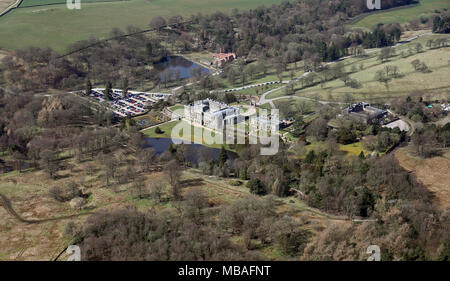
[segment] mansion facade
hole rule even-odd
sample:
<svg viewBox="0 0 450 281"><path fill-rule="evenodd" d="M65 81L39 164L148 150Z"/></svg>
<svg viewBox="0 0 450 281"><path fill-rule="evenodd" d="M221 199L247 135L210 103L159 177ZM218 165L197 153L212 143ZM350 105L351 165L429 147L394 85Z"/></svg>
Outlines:
<svg viewBox="0 0 450 281"><path fill-rule="evenodd" d="M236 124L239 120L240 114L240 110L236 107L232 107L224 103L223 103L209 99L200 100L193 103L185 106L184 113L184 118L193 123L215 130L223 130L224 127L228 125L232 125Z"/></svg>

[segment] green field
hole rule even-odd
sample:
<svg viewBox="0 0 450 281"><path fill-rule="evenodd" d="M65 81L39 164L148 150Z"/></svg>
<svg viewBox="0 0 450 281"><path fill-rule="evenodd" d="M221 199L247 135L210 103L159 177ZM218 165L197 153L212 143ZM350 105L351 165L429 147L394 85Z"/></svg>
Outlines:
<svg viewBox="0 0 450 281"><path fill-rule="evenodd" d="M123 28L132 25L145 28L153 17L158 16L167 17L178 14L189 16L200 11L204 14L211 13L218 11L229 12L234 8L243 9L253 8L262 5L269 6L283 1L281 0L151 0L82 0L81 10L69 10L65 5L63 0L24 0L20 8L15 10L0 18L0 49L7 49L11 50L24 48L30 46L51 47L60 52L66 51L68 45L77 41L89 38L91 36L106 38L113 27ZM441 10L445 8L450 8L450 0L421 0L419 5L390 11L375 12L374 14L366 16L351 25L355 27L372 27L379 22L388 23L396 22L403 23L420 17L432 15L435 10Z"/></svg>
<svg viewBox="0 0 450 281"><path fill-rule="evenodd" d="M376 11L369 15L360 17L361 19L354 22L351 26L356 27L367 28L371 28L380 23L388 24L389 23L405 23L423 17L428 17L434 14L434 10L441 10L445 8L450 9L450 1L446 0L420 0L420 3L417 5L413 5L409 7L403 7L395 8L391 10L387 11Z"/></svg>
<svg viewBox="0 0 450 281"><path fill-rule="evenodd" d="M116 27L124 29L131 24L145 29L153 17L160 16L167 17L179 14L186 17L199 12L206 14L218 11L231 12L234 8L243 9L253 8L263 5L269 6L283 1L281 0L151 0L132 0L128 1L118 1L103 3L86 3L82 1L81 10L70 10L63 4L23 8L17 9L0 18L0 49L20 49L30 46L51 47L60 52L66 51L68 45L77 41L89 38L91 36L106 38L111 30ZM28 4L43 2L53 2L61 0L28 0Z"/></svg>
<svg viewBox="0 0 450 281"><path fill-rule="evenodd" d="M66 4L66 1L64 0L25 0L21 3L20 8L36 6L48 5L61 4ZM84 3L103 2L107 2L122 1L130 1L128 0L83 0L81 1L82 5Z"/></svg>
<svg viewBox="0 0 450 281"><path fill-rule="evenodd" d="M354 99L363 100L374 100L409 95L413 90L422 91L426 94L444 94L450 92L450 83L448 79L448 74L450 70L450 56L449 47L434 49L430 49L426 47L426 42L431 39L435 40L442 37L450 39L450 35L427 35L406 44L396 47L396 56L389 59L390 60L382 64L377 58L379 51L372 52L363 57L354 57L344 60L343 63L347 72L351 70L352 66L356 67L357 71L349 75L350 77L358 80L362 86L361 88L351 88L343 84L345 83L338 79L326 82L323 88L320 84L310 87L301 88L300 82L296 86L296 95L321 100L328 100L343 101L346 94L351 94ZM387 65L397 66L402 77L391 80L386 88L386 85L375 80L375 72L382 69ZM416 59L425 62L431 71L430 73L424 73L413 70L411 62ZM410 56L402 57L401 52L407 53L410 46L414 46L418 43L423 44L424 52L416 53ZM272 93L267 96L268 99L279 97L286 95L283 89ZM358 69L360 65L363 65L363 70Z"/></svg>

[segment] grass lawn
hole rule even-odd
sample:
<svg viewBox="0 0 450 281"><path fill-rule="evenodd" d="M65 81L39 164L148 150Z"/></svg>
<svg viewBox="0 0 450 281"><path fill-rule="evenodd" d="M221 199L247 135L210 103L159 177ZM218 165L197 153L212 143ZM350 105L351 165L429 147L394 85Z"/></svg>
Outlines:
<svg viewBox="0 0 450 281"><path fill-rule="evenodd" d="M30 46L51 47L60 52L65 52L69 44L94 36L104 38L108 37L108 33L115 27L123 29L129 25L133 25L142 28L146 28L153 17L159 16L168 17L179 14L186 18L200 11L204 14L212 13L217 11L228 12L235 8L244 9L253 8L263 5L268 6L283 2L279 0L154 0L150 1L144 0L87 3L83 1L79 10L68 10L65 4L23 8L17 9L0 18L0 49L20 49ZM61 0L28 0L37 4L40 1L56 2Z"/></svg>
<svg viewBox="0 0 450 281"><path fill-rule="evenodd" d="M260 105L256 108L257 110L258 115L260 111L262 109L264 109L270 112L271 108L270 104L268 103L264 103L266 104Z"/></svg>
<svg viewBox="0 0 450 281"><path fill-rule="evenodd" d="M212 53L207 51L203 51L201 52L194 52L187 54L183 54L183 57L200 65L204 67L209 69L211 72L215 72L217 69L213 66L210 65L210 63L213 59Z"/></svg>
<svg viewBox="0 0 450 281"><path fill-rule="evenodd" d="M279 81L280 79L276 73L275 68L269 67L265 75L262 73L255 74L253 77L248 76L246 82L243 84L239 75L240 71L236 63L233 66L236 73L236 80L234 84L230 84L228 80L224 79L219 76L218 78L222 85L224 89L238 88L239 87L261 83L275 81ZM295 65L295 63L291 63L287 65L287 70L281 73L281 80L292 80L291 73L292 71L295 77L297 77L304 73L303 64L302 60ZM256 95L256 89L260 89L258 95L260 95L266 91L280 86L278 83L273 85L267 85L265 88L261 87L248 89L244 90L236 91L236 93L243 93L247 94ZM247 65L246 67L253 64L256 65L257 63L256 61Z"/></svg>
<svg viewBox="0 0 450 281"><path fill-rule="evenodd" d="M143 131L145 137L156 138L168 138L172 137L170 136L172 129L181 121L173 121L157 126L164 132L161 134L157 134L155 131L156 127L150 128Z"/></svg>
<svg viewBox="0 0 450 281"><path fill-rule="evenodd" d="M296 106L301 103L304 103L305 107L305 114L312 112L314 112L319 104L319 103L312 101L293 98L284 98L277 100L273 101L275 108L280 108L282 104L284 104L288 103L290 108L293 112L296 112ZM281 111L280 114L281 119L287 117L285 116L284 116ZM270 107L269 103L264 105L265 106L269 105L269 109ZM294 116L290 116L288 117L292 117Z"/></svg>
<svg viewBox="0 0 450 281"><path fill-rule="evenodd" d="M270 85L266 85L258 87L250 88L237 91L233 91L232 93L238 95L242 95L257 96L255 95L261 96L263 93L275 88L282 86L279 84L274 84ZM272 81L274 80L269 80Z"/></svg>
<svg viewBox="0 0 450 281"><path fill-rule="evenodd" d="M207 51L203 51L201 52L195 52L187 54L183 54L183 56L184 56L190 60L197 61L195 62L200 61L211 62L213 59L212 53L211 53Z"/></svg>
<svg viewBox="0 0 450 281"><path fill-rule="evenodd" d="M309 115L304 118L304 121L307 123L311 122L318 117L317 116L314 112L314 114Z"/></svg>
<svg viewBox="0 0 450 281"><path fill-rule="evenodd" d="M266 96L267 99L271 99L283 96L286 96L286 88L282 88L282 89L277 90L271 93Z"/></svg>
<svg viewBox="0 0 450 281"><path fill-rule="evenodd" d="M166 123L158 127L164 132L160 134L155 133L156 127L144 130L143 133L145 137L154 138L170 138L172 137L171 133L175 126L183 124L187 126L187 122L183 120L184 121L174 121ZM191 126L191 136L190 141L196 143L204 145L209 147L216 148L221 148L222 144L217 144L215 143L209 145L203 137L206 130L207 135L210 131L209 130L196 126ZM194 129L201 129L202 133L202 138L194 136ZM235 151L235 148L227 144L223 144L226 149L230 151ZM179 139L185 140L189 140L187 135L186 137L181 131ZM211 131L211 137L215 137L215 133Z"/></svg>
<svg viewBox="0 0 450 281"><path fill-rule="evenodd" d="M311 143L305 146L306 150L309 152L310 150L314 150L316 152L327 149L326 148L326 146L324 142L312 141Z"/></svg>
<svg viewBox="0 0 450 281"><path fill-rule="evenodd" d="M365 150L362 146L360 142L356 142L358 143L354 143L345 145L339 144L339 150L344 153L348 155L360 156L359 155L362 150L363 151L365 156L366 156L371 153L371 151ZM309 145L305 146L306 150L308 151L313 150L316 152L318 152L326 149L326 144L323 142L312 141Z"/></svg>
<svg viewBox="0 0 450 281"><path fill-rule="evenodd" d="M341 127L341 123L340 120L336 119L332 119L326 124L329 126L333 128L339 128Z"/></svg>
<svg viewBox="0 0 450 281"><path fill-rule="evenodd" d="M358 143L354 143L345 145L340 144L339 146L339 150L346 152L348 153L346 154L352 155L359 156L362 150L362 153L363 151L365 156L366 156L371 153L370 151L366 150L362 147L361 142L356 142Z"/></svg>
<svg viewBox="0 0 450 281"><path fill-rule="evenodd" d="M174 112L182 116L184 115L184 105L176 105L169 108L172 112Z"/></svg>
<svg viewBox="0 0 450 281"><path fill-rule="evenodd" d="M441 10L445 8L450 8L450 2L447 0L420 0L419 4L408 7L400 7L392 10L382 11L377 11L372 14L365 16L361 16L361 19L352 23L351 27L371 28L380 23L388 24L389 23L405 23L423 17L428 17L434 14L434 10Z"/></svg>

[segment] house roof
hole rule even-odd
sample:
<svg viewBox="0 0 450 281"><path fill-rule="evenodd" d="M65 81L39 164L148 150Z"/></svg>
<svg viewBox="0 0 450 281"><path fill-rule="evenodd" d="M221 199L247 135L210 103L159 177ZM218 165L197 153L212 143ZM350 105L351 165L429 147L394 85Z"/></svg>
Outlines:
<svg viewBox="0 0 450 281"><path fill-rule="evenodd" d="M231 57L235 58L233 57L237 56L233 53L219 53L217 54L213 54L213 58L220 60L223 60Z"/></svg>

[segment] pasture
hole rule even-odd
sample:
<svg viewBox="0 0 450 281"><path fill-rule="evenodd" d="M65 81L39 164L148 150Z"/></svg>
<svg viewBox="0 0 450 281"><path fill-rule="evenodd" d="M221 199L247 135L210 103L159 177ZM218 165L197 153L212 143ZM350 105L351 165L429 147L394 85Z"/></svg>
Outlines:
<svg viewBox="0 0 450 281"><path fill-rule="evenodd" d="M20 6L21 8L24 7L42 6L46 5L50 5L61 4L61 5L66 4L66 0L24 0ZM82 5L84 3L102 2L106 2L123 1L130 1L128 0L81 0Z"/></svg>
<svg viewBox="0 0 450 281"><path fill-rule="evenodd" d="M396 55L387 61L382 63L377 59L379 51L368 52L366 56L348 58L342 62L345 66L346 72L351 72L348 77L358 80L361 84L361 88L353 88L344 85L344 82L339 79L328 81L323 85L317 84L313 86L302 88L299 82L296 86L296 95L321 100L330 100L343 101L347 94L351 94L354 99L361 100L377 100L409 95L413 90L422 91L426 94L437 94L448 93L450 89L450 84L448 80L450 54L449 47L445 47L437 49L431 49L426 46L426 42L431 39L434 40L441 37L449 39L449 35L426 35L410 43L404 44L396 47ZM375 73L379 70L384 69L386 65L397 66L401 77L393 79L386 85L380 82L375 79ZM414 70L411 62L417 59L425 63L431 71L430 73L424 73ZM409 48L414 48L417 43L423 44L423 51L418 53L415 50L412 55L402 56L402 51L404 55L409 52ZM284 96L286 91L281 90L272 93L267 96L268 99Z"/></svg>
<svg viewBox="0 0 450 281"><path fill-rule="evenodd" d="M109 2L95 2L91 3L82 2L80 10L69 10L65 4L56 4L41 6L19 8L0 18L0 49L7 49L12 50L19 49L34 45L40 47L51 47L57 51L64 52L70 44L93 36L101 38L107 38L110 31L116 27L123 29L130 25L146 28L153 17L159 16L168 17L179 14L185 17L196 14L200 11L204 14L217 12L230 12L234 9L248 9L264 5L269 6L283 1L279 0L154 0L150 1L146 0L115 1ZM61 0L25 0L24 5L61 2Z"/></svg>
<svg viewBox="0 0 450 281"><path fill-rule="evenodd" d="M418 5L413 5L391 9L384 11L376 11L364 16L357 17L353 23L350 26L354 27L365 28L369 29L380 23L386 24L391 23L398 23L402 24L413 20L432 16L436 10L441 10L445 8L450 9L450 2L447 0L420 0Z"/></svg>

